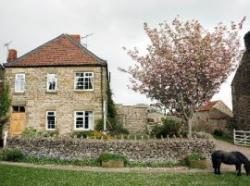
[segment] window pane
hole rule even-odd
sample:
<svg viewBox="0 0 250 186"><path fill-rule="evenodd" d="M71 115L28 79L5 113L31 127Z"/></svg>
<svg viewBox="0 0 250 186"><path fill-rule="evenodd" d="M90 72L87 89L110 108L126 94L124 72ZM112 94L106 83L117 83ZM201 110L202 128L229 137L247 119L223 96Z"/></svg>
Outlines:
<svg viewBox="0 0 250 186"><path fill-rule="evenodd" d="M47 77L47 89L50 90L56 90L57 84L57 78L56 74L48 74Z"/></svg>
<svg viewBox="0 0 250 186"><path fill-rule="evenodd" d="M56 119L55 112L47 112L47 128L50 129L55 129L55 121Z"/></svg>
<svg viewBox="0 0 250 186"><path fill-rule="evenodd" d="M77 115L83 115L83 112L76 112Z"/></svg>
<svg viewBox="0 0 250 186"><path fill-rule="evenodd" d="M75 88L79 90L86 90L93 89L93 73L91 72L86 72L82 73L76 73L75 84L76 85Z"/></svg>
<svg viewBox="0 0 250 186"><path fill-rule="evenodd" d="M18 92L24 92L25 86L25 74L16 74L15 79L15 91Z"/></svg>

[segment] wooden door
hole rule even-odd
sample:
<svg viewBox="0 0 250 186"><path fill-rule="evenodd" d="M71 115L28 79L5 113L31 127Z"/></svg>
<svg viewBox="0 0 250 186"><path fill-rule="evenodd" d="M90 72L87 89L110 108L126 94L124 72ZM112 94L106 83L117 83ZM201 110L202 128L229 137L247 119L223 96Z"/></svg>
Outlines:
<svg viewBox="0 0 250 186"><path fill-rule="evenodd" d="M10 135L13 136L19 135L24 131L26 122L26 117L25 112L14 112L11 114L10 123Z"/></svg>

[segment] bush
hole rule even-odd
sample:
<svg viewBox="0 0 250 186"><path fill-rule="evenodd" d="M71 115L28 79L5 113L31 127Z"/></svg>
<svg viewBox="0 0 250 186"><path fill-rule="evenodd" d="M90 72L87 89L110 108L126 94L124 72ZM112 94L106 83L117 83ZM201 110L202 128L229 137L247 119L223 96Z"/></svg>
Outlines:
<svg viewBox="0 0 250 186"><path fill-rule="evenodd" d="M31 127L27 128L22 132L22 137L28 138L43 137L53 137L58 136L58 132L57 130L51 131L39 131Z"/></svg>
<svg viewBox="0 0 250 186"><path fill-rule="evenodd" d="M4 85L3 90L3 92L0 98L0 118L6 116L9 110L9 109L11 102L9 95L9 87L8 85Z"/></svg>
<svg viewBox="0 0 250 186"><path fill-rule="evenodd" d="M102 153L97 160L98 163L100 163L100 166L103 161L105 161L103 162L110 160L121 160L125 163L123 164L126 165L128 164L128 161L126 157L122 155L118 154L108 153Z"/></svg>
<svg viewBox="0 0 250 186"><path fill-rule="evenodd" d="M103 131L104 129L103 121L104 120L100 119L98 120L97 121L95 126L95 130L99 131Z"/></svg>
<svg viewBox="0 0 250 186"><path fill-rule="evenodd" d="M1 160L4 161L11 161L15 162L23 160L25 156L24 155L21 150L17 149L4 149L1 153Z"/></svg>
<svg viewBox="0 0 250 186"><path fill-rule="evenodd" d="M107 124L107 128L108 132L112 135L127 134L129 134L129 131L120 124L117 119L109 118L108 117ZM95 128L96 131L101 131L105 130L103 128L104 123L103 125L103 120L101 119L97 121Z"/></svg>
<svg viewBox="0 0 250 186"><path fill-rule="evenodd" d="M73 132L71 136L71 137L75 137L76 136L78 138L87 138L87 136L90 136L92 131L76 131L78 132Z"/></svg>
<svg viewBox="0 0 250 186"><path fill-rule="evenodd" d="M201 154L196 152L192 152L191 154L187 155L186 159L185 157L185 162L187 166L190 166L191 162L191 161L204 160L205 159Z"/></svg>
<svg viewBox="0 0 250 186"><path fill-rule="evenodd" d="M86 137L93 139L112 139L112 137L103 133L99 131L93 130L95 131L86 131L72 132L74 133L70 136L72 137L76 136L78 138L88 138Z"/></svg>
<svg viewBox="0 0 250 186"><path fill-rule="evenodd" d="M213 135L221 137L225 134L224 133L221 129L216 129L213 131Z"/></svg>
<svg viewBox="0 0 250 186"><path fill-rule="evenodd" d="M170 119L165 118L163 119L162 120L163 125L159 126L159 125L154 126L152 130L151 135L157 137L155 138L159 138L163 137L166 138L167 136L172 137L175 135L175 136L179 136L181 125L181 123L177 121Z"/></svg>

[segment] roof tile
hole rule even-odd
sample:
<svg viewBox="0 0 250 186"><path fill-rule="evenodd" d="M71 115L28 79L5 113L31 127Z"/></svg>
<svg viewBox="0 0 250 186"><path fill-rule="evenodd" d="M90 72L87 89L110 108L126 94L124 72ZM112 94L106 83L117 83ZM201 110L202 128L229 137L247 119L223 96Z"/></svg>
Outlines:
<svg viewBox="0 0 250 186"><path fill-rule="evenodd" d="M106 65L106 61L98 57L90 51L84 47L82 45L69 35L63 34L56 38L42 45L22 56L16 59L15 61L7 63L3 66L10 67L25 67L48 66L65 66L70 65L74 66L89 65Z"/></svg>

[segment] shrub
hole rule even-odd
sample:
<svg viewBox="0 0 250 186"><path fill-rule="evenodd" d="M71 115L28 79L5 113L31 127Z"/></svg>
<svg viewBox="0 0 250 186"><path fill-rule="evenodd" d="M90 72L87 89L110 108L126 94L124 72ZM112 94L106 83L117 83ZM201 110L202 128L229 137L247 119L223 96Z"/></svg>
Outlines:
<svg viewBox="0 0 250 186"><path fill-rule="evenodd" d="M9 95L9 87L8 85L4 85L4 87L2 95L0 95L1 96L0 99L0 118L6 116L9 110L10 105L11 101Z"/></svg>
<svg viewBox="0 0 250 186"><path fill-rule="evenodd" d="M107 128L108 132L112 135L127 134L129 134L129 131L125 128L123 127L121 123L119 123L117 119L112 118L108 118L107 123ZM103 120L101 119L97 121L95 128L96 131L101 131L105 130L103 128L104 123L103 125Z"/></svg>
<svg viewBox="0 0 250 186"><path fill-rule="evenodd" d="M201 154L196 152L192 152L191 154L187 155L187 158L186 156L185 161L186 165L190 166L190 161L199 160L204 160L205 159Z"/></svg>
<svg viewBox="0 0 250 186"><path fill-rule="evenodd" d="M76 136L78 138L87 138L87 136L90 136L92 131L76 131L78 132L73 132L71 136L74 137Z"/></svg>
<svg viewBox="0 0 250 186"><path fill-rule="evenodd" d="M24 159L24 155L21 150L17 149L4 149L1 153L1 160L6 161L11 161L15 162L20 161Z"/></svg>
<svg viewBox="0 0 250 186"><path fill-rule="evenodd" d="M57 130L51 131L39 131L31 127L27 128L22 132L22 137L28 138L43 137L53 137L58 136L58 132Z"/></svg>
<svg viewBox="0 0 250 186"><path fill-rule="evenodd" d="M99 131L103 131L104 130L103 121L104 120L100 119L98 120L97 121L95 126L95 130Z"/></svg>
<svg viewBox="0 0 250 186"><path fill-rule="evenodd" d="M32 138L37 137L38 133L36 129L29 127L31 128L24 128L26 129L22 132L22 136L26 138Z"/></svg>
<svg viewBox="0 0 250 186"><path fill-rule="evenodd" d="M165 118L163 119L162 120L163 125L159 126L159 125L154 126L152 130L151 135L156 137L157 138L161 138L161 136L165 138L165 137L170 136L168 137L173 137L175 134L175 136L179 136L181 125L181 123L177 121L170 119Z"/></svg>
<svg viewBox="0 0 250 186"><path fill-rule="evenodd" d="M224 133L221 129L216 129L213 131L213 135L221 137L225 134Z"/></svg>
<svg viewBox="0 0 250 186"><path fill-rule="evenodd" d="M110 160L121 160L125 163L123 164L126 165L128 164L128 161L126 157L120 154L108 153L102 153L97 160L98 163L100 163L100 166L103 161L105 161L103 162Z"/></svg>
<svg viewBox="0 0 250 186"><path fill-rule="evenodd" d="M112 137L103 133L99 131L93 130L95 131L86 131L72 132L74 133L70 136L72 137L76 136L78 138L86 138L88 137L92 139L112 139Z"/></svg>

